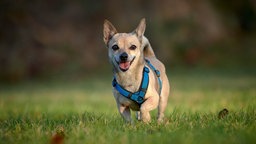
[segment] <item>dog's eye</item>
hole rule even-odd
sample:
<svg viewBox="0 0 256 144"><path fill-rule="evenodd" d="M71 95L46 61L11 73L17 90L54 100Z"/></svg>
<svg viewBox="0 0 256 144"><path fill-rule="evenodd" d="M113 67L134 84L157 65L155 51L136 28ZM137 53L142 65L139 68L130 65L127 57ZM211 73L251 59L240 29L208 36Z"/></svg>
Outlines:
<svg viewBox="0 0 256 144"><path fill-rule="evenodd" d="M114 51L118 50L120 48L116 45L113 45L112 48Z"/></svg>
<svg viewBox="0 0 256 144"><path fill-rule="evenodd" d="M131 45L130 50L135 50L137 47L135 45Z"/></svg>

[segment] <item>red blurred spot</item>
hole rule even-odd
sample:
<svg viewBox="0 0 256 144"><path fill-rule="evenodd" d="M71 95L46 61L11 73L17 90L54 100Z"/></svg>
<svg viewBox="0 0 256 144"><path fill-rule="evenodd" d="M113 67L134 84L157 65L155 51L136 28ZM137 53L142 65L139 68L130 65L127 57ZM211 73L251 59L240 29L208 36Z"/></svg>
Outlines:
<svg viewBox="0 0 256 144"><path fill-rule="evenodd" d="M59 134L56 134L52 136L51 140L51 144L64 144L64 136Z"/></svg>

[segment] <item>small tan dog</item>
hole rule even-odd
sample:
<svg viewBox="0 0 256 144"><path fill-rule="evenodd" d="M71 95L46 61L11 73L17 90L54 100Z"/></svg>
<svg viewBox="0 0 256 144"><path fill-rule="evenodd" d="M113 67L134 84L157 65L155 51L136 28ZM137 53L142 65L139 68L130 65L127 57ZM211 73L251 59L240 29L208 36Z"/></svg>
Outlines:
<svg viewBox="0 0 256 144"><path fill-rule="evenodd" d="M169 82L166 74L164 65L157 59L151 46L148 40L144 35L146 24L145 19L141 19L139 26L133 32L129 33L118 33L115 27L107 20L104 21L103 38L106 45L108 49L108 54L110 62L113 66L114 79L113 82L113 92L117 105L119 111L122 116L127 122L132 123L131 113L130 110L137 111L136 115L138 120L142 120L144 122L150 122L151 117L149 112L154 109L158 107L158 122L162 122L164 117L164 111L167 105L169 92Z"/></svg>

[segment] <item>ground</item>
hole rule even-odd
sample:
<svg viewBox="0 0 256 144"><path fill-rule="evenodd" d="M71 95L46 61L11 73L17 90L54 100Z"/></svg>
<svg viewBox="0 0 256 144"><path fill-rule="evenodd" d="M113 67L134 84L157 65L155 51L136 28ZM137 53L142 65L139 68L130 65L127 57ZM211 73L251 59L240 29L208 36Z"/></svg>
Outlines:
<svg viewBox="0 0 256 144"><path fill-rule="evenodd" d="M98 75L96 74L89 78L83 78L79 80L33 80L14 85L2 84L0 88L0 143L58 143L53 142L57 135L60 135L60 141L68 143L149 143L233 143L255 143L256 139L255 135L256 131L256 77L254 72L241 72L233 70L223 71L178 70L174 71L169 70L168 74L171 84L171 93L169 99L169 103L166 112L166 118L163 124L158 125L156 121L156 110L151 112L153 120L150 124L146 124L136 121L133 125L125 124L118 113L111 90L111 74ZM219 112L225 108L228 110L228 114L219 117Z"/></svg>

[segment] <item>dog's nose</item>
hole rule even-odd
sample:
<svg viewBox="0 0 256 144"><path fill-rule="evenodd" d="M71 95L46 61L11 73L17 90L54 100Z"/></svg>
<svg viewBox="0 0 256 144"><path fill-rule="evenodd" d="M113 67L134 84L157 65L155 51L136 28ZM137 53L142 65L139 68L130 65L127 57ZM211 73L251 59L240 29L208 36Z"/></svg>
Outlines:
<svg viewBox="0 0 256 144"><path fill-rule="evenodd" d="M121 62L122 61L126 61L128 58L128 54L125 52L121 54L120 57Z"/></svg>

